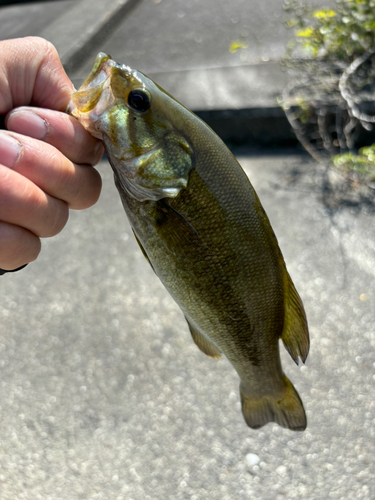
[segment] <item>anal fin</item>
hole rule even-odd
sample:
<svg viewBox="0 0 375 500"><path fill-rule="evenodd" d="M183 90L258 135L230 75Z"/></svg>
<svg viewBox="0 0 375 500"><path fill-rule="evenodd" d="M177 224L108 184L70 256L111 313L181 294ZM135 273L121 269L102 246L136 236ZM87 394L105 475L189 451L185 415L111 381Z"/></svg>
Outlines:
<svg viewBox="0 0 375 500"><path fill-rule="evenodd" d="M185 317L187 322L193 339L195 343L201 351L205 354L210 357L217 358L221 358L221 353L219 349L203 335L194 328L192 326L187 318Z"/></svg>
<svg viewBox="0 0 375 500"><path fill-rule="evenodd" d="M306 359L309 351L309 337L307 321L303 305L301 300L288 273L286 271L285 286L285 314L284 325L281 337L285 347L297 365L299 356L304 363Z"/></svg>

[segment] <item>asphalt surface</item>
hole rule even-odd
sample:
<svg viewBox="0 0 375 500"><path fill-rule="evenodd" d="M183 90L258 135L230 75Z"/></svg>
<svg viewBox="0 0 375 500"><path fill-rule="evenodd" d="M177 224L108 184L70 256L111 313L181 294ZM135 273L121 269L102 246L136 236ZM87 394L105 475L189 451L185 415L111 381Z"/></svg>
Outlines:
<svg viewBox="0 0 375 500"><path fill-rule="evenodd" d="M297 367L281 346L283 367L301 395L307 412L308 426L304 433L294 433L271 423L257 432L246 427L241 414L236 373L227 361L207 359L193 344L185 320L144 259L134 239L113 183L110 168L104 160L98 167L103 177L103 195L91 210L71 213L69 224L59 236L44 241L40 258L18 273L0 277L0 500L72 500L93 499L136 500L339 499L375 499L375 429L375 296L374 203L370 193L354 185L349 191L343 180L295 149L267 150L235 149L268 214L293 279L305 305L311 332L311 350L305 366ZM200 89L205 97L211 78L225 79L222 93L215 87L211 104L200 95L202 109L212 112L228 108L228 84L237 100L233 110L252 110L254 134L260 134L257 124L274 109L271 97L283 89L276 72L268 83L266 72L277 63L253 61L250 48L247 61L241 61L241 50L232 55L227 47L250 22L248 40L264 37L258 53L277 59L284 38L275 43L259 19L276 18L280 3L264 2L248 13L246 3L234 2L233 13L227 11L226 2L162 2L143 1L122 21L102 48L132 66L132 58L145 66L138 68L170 76L168 81L195 82L198 90L178 97L190 104ZM9 6L0 10L0 37L39 34L59 16L64 16L72 1ZM257 104L247 98L240 103L228 67L243 74L255 74L249 85L258 85ZM214 44L216 30L202 28L210 24L208 11L213 12L223 46ZM200 56L178 41L183 39L202 49ZM84 76L84 67L70 74L78 80ZM156 45L150 55L143 38ZM201 19L201 41L194 40ZM167 50L172 44L176 37L176 54ZM144 53L135 58L136 47L144 47ZM226 47L223 60L215 48ZM91 50L88 45L87 69L91 64ZM123 39L124 59L117 48ZM157 58L166 59L165 67L158 65ZM241 18L232 23L231 14Z"/></svg>
<svg viewBox="0 0 375 500"><path fill-rule="evenodd" d="M303 398L308 418L308 429L303 433L294 433L271 424L256 432L247 428L242 418L238 393L238 378L227 361L207 359L192 342L183 315L159 282L138 249L116 193L108 164L99 165L104 181L103 195L96 206L82 213L73 212L67 228L57 237L46 241L40 258L21 272L1 277L0 367L1 437L0 471L2 499L40 498L59 499L210 499L225 500L243 498L305 499L346 498L374 499L373 473L375 462L374 400L375 342L373 298L375 294L373 233L374 213L360 203L334 210L326 205L326 175L306 156L290 155L282 151L273 156L248 154L239 157L267 210L291 274L305 304L311 331L311 351L305 366L297 367L282 348L283 367Z"/></svg>

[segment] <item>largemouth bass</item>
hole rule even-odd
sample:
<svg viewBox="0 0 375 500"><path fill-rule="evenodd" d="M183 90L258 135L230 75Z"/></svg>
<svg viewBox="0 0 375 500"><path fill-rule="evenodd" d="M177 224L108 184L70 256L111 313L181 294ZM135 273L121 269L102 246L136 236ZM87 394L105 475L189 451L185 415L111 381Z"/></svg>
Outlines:
<svg viewBox="0 0 375 500"><path fill-rule="evenodd" d="M273 230L257 196L242 168L218 136L202 121L142 73L115 62L107 54L99 53L90 74L78 91L73 94L68 110L92 134L103 141L122 202L141 250L157 275L184 313L194 342L206 355L217 358L224 354L240 376L240 394L244 419L254 430L272 421L292 430L305 430L306 416L300 397L282 370L279 351L280 337L296 364L299 357L304 363L309 351L308 329L303 305L288 273Z"/></svg>

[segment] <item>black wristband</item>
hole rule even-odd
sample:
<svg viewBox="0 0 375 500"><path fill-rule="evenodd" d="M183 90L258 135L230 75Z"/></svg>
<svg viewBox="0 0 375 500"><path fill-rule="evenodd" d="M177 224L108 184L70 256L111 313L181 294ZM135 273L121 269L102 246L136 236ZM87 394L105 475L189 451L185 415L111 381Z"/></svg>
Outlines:
<svg viewBox="0 0 375 500"><path fill-rule="evenodd" d="M18 271L26 267L29 264L26 264L16 269L12 270L6 270L0 269L0 275L4 275L4 274Z"/></svg>

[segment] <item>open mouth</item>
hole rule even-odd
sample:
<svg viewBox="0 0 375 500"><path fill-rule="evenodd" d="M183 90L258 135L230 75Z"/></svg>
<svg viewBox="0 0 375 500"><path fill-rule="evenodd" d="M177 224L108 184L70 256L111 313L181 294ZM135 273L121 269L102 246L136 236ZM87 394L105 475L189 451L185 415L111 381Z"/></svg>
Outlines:
<svg viewBox="0 0 375 500"><path fill-rule="evenodd" d="M77 91L72 94L72 98L66 110L66 112L78 118L82 113L86 113L92 110L98 104L101 99L103 92L109 87L110 83L111 68L118 65L117 63L111 59L109 55L104 53L99 53L89 76L85 80Z"/></svg>
<svg viewBox="0 0 375 500"><path fill-rule="evenodd" d="M93 67L89 75L85 80L79 90L87 89L99 85L109 76L111 66L117 65L117 63L111 59L110 55L103 52L100 52L97 56L94 63Z"/></svg>

